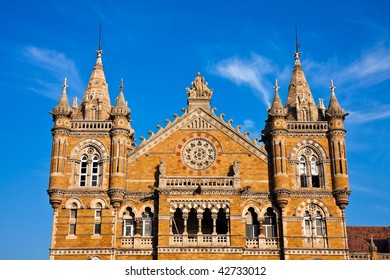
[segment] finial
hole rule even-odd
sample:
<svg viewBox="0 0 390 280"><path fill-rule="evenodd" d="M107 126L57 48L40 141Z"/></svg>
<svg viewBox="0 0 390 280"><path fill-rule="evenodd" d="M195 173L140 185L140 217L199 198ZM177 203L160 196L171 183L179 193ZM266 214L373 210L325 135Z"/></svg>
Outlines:
<svg viewBox="0 0 390 280"><path fill-rule="evenodd" d="M332 78L330 81L330 87L329 87L331 90L331 94L335 94L335 90L336 86L335 88L333 80Z"/></svg>
<svg viewBox="0 0 390 280"><path fill-rule="evenodd" d="M275 94L278 94L278 91L280 87L278 85L278 81L276 78L275 82L275 86L273 87L275 90Z"/></svg>
<svg viewBox="0 0 390 280"><path fill-rule="evenodd" d="M62 88L63 86L63 91L66 91L67 86L68 87L67 83L67 79L65 76L63 85Z"/></svg>
<svg viewBox="0 0 390 280"><path fill-rule="evenodd" d="M123 77L120 82L119 89L120 87L120 91L124 91L123 90L125 86L124 87L124 82Z"/></svg>
<svg viewBox="0 0 390 280"><path fill-rule="evenodd" d="M299 59L299 58L301 54L299 51L300 46L298 40L298 33L297 26L295 26L296 44L296 51L294 53L295 59Z"/></svg>
<svg viewBox="0 0 390 280"><path fill-rule="evenodd" d="M101 32L102 34L101 29L101 22L99 25L98 43L98 49L97 51L98 57L101 57L102 53L101 44Z"/></svg>

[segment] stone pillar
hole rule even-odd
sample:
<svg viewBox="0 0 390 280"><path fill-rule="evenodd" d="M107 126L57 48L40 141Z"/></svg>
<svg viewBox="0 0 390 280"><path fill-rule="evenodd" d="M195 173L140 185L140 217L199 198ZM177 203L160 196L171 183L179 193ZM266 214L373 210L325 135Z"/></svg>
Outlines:
<svg viewBox="0 0 390 280"><path fill-rule="evenodd" d="M198 235L201 235L202 233L202 221L203 213L199 213L197 214L198 222Z"/></svg>

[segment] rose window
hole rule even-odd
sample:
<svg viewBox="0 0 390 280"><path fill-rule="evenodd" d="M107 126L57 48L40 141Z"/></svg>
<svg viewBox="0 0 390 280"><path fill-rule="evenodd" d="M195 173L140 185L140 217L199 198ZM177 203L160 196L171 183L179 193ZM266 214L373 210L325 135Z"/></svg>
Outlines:
<svg viewBox="0 0 390 280"><path fill-rule="evenodd" d="M181 156L183 161L186 166L192 169L200 171L200 170L204 170L208 168L213 165L216 160L217 153L216 148L209 140L202 138L193 138L185 143L181 151Z"/></svg>

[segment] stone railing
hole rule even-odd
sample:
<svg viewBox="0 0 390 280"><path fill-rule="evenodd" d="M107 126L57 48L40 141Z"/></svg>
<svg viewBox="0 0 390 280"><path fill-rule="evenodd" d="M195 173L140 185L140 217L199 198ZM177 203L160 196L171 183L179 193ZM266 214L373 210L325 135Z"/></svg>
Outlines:
<svg viewBox="0 0 390 280"><path fill-rule="evenodd" d="M287 130L292 131L309 131L324 132L328 129L328 125L327 122L299 122L293 121L295 122L287 122Z"/></svg>
<svg viewBox="0 0 390 280"><path fill-rule="evenodd" d="M306 248L326 248L328 247L327 240L326 236L311 236L309 237L304 237L303 240L303 247Z"/></svg>
<svg viewBox="0 0 390 280"><path fill-rule="evenodd" d="M71 121L71 129L74 130L79 130L79 131L92 129L97 130L95 129L107 130L112 128L112 122L110 121Z"/></svg>
<svg viewBox="0 0 390 280"><path fill-rule="evenodd" d="M277 249L279 246L279 238L275 237L260 237L248 238L247 236L246 241L246 248L257 249Z"/></svg>
<svg viewBox="0 0 390 280"><path fill-rule="evenodd" d="M201 247L205 247L209 246L218 247L230 246L230 236L228 235L215 234L217 235L208 234L188 235L175 234L170 236L170 240L169 244L175 246L182 246Z"/></svg>
<svg viewBox="0 0 390 280"><path fill-rule="evenodd" d="M152 249L153 247L153 237L149 236L122 236L124 237L120 237L121 244L121 248L136 249Z"/></svg>
<svg viewBox="0 0 390 280"><path fill-rule="evenodd" d="M189 177L177 177L179 176L166 177L160 176L159 183L159 188L191 188L191 187L195 188L199 186L206 189L209 188L216 188L214 187L229 189L238 188L240 183L240 179L235 177L203 177L199 178Z"/></svg>

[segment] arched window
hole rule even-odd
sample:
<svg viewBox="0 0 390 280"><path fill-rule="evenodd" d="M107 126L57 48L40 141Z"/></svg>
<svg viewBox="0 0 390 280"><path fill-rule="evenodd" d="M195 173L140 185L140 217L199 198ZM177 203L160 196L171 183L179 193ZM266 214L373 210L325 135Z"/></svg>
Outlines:
<svg viewBox="0 0 390 280"><path fill-rule="evenodd" d="M134 229L135 221L135 215L131 207L127 207L125 212L123 216L123 236L133 236L135 232L135 227Z"/></svg>
<svg viewBox="0 0 390 280"><path fill-rule="evenodd" d="M301 156L299 159L299 167L300 185L302 187L306 187L308 186L307 181L307 174L306 161L305 157Z"/></svg>
<svg viewBox="0 0 390 280"><path fill-rule="evenodd" d="M312 187L320 187L319 172L318 165L316 157L312 156L311 155L310 162L310 167L311 179L311 183Z"/></svg>
<svg viewBox="0 0 390 280"><path fill-rule="evenodd" d="M80 171L80 186L86 186L87 179L87 175L88 157L85 155L84 154L81 158Z"/></svg>
<svg viewBox="0 0 390 280"><path fill-rule="evenodd" d="M182 210L179 208L177 208L174 214L173 219L173 226L172 230L173 234L183 234L184 230L184 222Z"/></svg>
<svg viewBox="0 0 390 280"><path fill-rule="evenodd" d="M102 205L99 201L96 205L95 213L94 230L94 235L99 235L101 234L102 216Z"/></svg>
<svg viewBox="0 0 390 280"><path fill-rule="evenodd" d="M277 237L277 223L276 214L272 208L270 206L267 210L267 211L264 216L264 225L263 223L264 229L264 233L266 237Z"/></svg>
<svg viewBox="0 0 390 280"><path fill-rule="evenodd" d="M259 223L258 216L253 207L250 207L247 212L245 218L246 216L246 236L247 238L251 238L258 237L259 235Z"/></svg>
<svg viewBox="0 0 390 280"><path fill-rule="evenodd" d="M304 215L303 224L304 222L304 235L307 236L311 236L312 234L312 230L311 217L308 211L306 211Z"/></svg>
<svg viewBox="0 0 390 280"><path fill-rule="evenodd" d="M217 234L227 234L228 230L228 221L226 216L226 212L224 209L220 208L218 213L217 215L216 226L216 230Z"/></svg>
<svg viewBox="0 0 390 280"><path fill-rule="evenodd" d="M317 236L324 236L325 230L325 223L321 214L318 210L316 213L315 220L316 237Z"/></svg>
<svg viewBox="0 0 390 280"><path fill-rule="evenodd" d="M145 236L152 236L153 220L153 214L150 207L146 207L145 210L142 215L142 235Z"/></svg>
<svg viewBox="0 0 390 280"><path fill-rule="evenodd" d="M76 203L72 203L70 211L69 224L69 235L76 235L76 231L77 213L77 205Z"/></svg>
<svg viewBox="0 0 390 280"><path fill-rule="evenodd" d="M92 157L89 157L85 154L81 157L80 162L80 168L79 185L82 186L95 186L93 187L99 186L99 178L101 174L100 158L97 154L89 155ZM93 148L92 151L93 153Z"/></svg>
<svg viewBox="0 0 390 280"><path fill-rule="evenodd" d="M301 153L298 157L297 168L297 185L301 187L308 187L317 188L324 187L325 182L324 177L324 173L323 164L320 160L318 154L311 148L307 147L302 149Z"/></svg>
<svg viewBox="0 0 390 280"><path fill-rule="evenodd" d="M213 222L211 210L208 208L206 208L203 213L202 224L201 223L202 229L202 233L205 234L212 234L213 232Z"/></svg>
<svg viewBox="0 0 390 280"><path fill-rule="evenodd" d="M91 171L91 186L98 186L99 167L99 157L96 155L94 155L92 160Z"/></svg>

